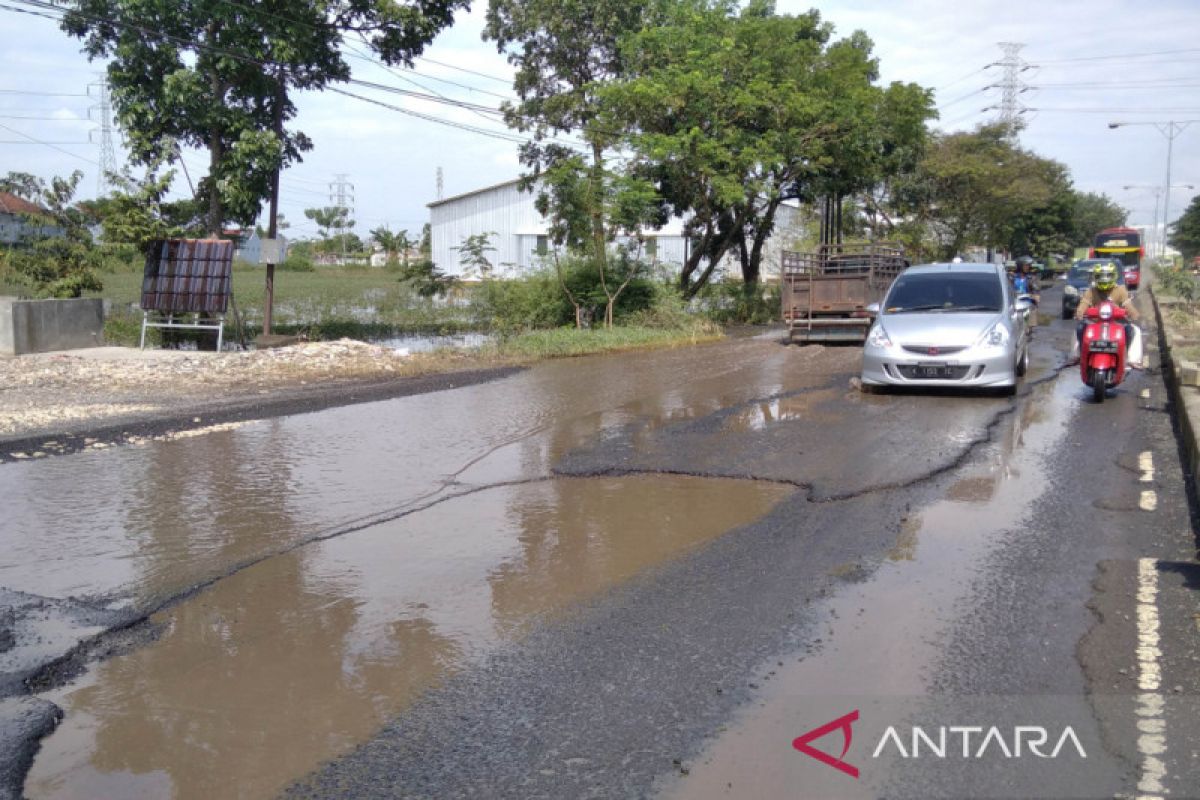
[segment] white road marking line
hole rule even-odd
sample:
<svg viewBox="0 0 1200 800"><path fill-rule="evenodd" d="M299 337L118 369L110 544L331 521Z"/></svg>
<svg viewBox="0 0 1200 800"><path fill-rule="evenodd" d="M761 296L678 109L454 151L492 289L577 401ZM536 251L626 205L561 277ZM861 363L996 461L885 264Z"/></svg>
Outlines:
<svg viewBox="0 0 1200 800"><path fill-rule="evenodd" d="M1141 494L1139 501L1139 507L1145 511L1155 511L1157 507L1157 496L1155 490L1144 490Z"/></svg>
<svg viewBox="0 0 1200 800"><path fill-rule="evenodd" d="M1138 641L1137 649L1139 694L1135 711L1138 717L1137 726L1139 731L1138 748L1142 758L1138 800L1159 800L1165 791L1162 781L1166 774L1166 765L1160 757L1167 749L1164 718L1165 702L1159 691L1162 680L1160 665L1159 633L1160 621L1156 603L1158 591L1157 580L1157 564L1155 559L1143 558L1138 563L1137 619Z"/></svg>
<svg viewBox="0 0 1200 800"><path fill-rule="evenodd" d="M1147 400L1151 399L1151 390L1148 388L1141 390L1140 398Z"/></svg>
<svg viewBox="0 0 1200 800"><path fill-rule="evenodd" d="M1146 451L1139 455L1138 465L1141 473L1140 482L1145 483L1151 483L1154 479L1155 471L1152 452Z"/></svg>

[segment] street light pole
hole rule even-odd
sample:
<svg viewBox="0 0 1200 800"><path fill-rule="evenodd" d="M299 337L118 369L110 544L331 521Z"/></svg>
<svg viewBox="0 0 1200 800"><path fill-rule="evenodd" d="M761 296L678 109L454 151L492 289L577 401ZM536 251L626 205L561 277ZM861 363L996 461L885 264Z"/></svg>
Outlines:
<svg viewBox="0 0 1200 800"><path fill-rule="evenodd" d="M1173 142L1174 138L1191 124L1200 120L1192 120L1176 121L1172 120L1164 122L1109 122L1107 126L1111 129L1128 126L1149 125L1154 127L1167 138L1168 142L1166 172L1166 179L1164 185L1163 221L1162 234L1160 241L1160 257L1165 256L1167 229L1169 222L1169 205L1170 201ZM1156 211L1155 225L1157 229L1158 224Z"/></svg>
<svg viewBox="0 0 1200 800"><path fill-rule="evenodd" d="M1162 241L1158 235L1157 230L1159 215L1159 206L1163 193L1163 187L1158 185L1125 185L1121 188L1125 190L1141 189L1148 190L1152 193L1155 199L1155 207L1154 214L1152 218L1156 232L1154 245L1156 250L1160 251L1160 256L1165 250ZM1171 189L1188 189L1190 190L1196 187L1192 184L1175 184L1168 187Z"/></svg>

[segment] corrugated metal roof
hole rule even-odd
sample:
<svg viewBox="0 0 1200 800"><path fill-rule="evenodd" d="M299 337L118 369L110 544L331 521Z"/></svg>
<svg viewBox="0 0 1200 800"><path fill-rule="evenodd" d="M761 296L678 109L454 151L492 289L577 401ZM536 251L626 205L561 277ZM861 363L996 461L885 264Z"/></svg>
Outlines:
<svg viewBox="0 0 1200 800"><path fill-rule="evenodd" d="M44 210L37 206L37 205L8 192L0 192L0 213L19 214L45 214Z"/></svg>
<svg viewBox="0 0 1200 800"><path fill-rule="evenodd" d="M457 195L432 202L427 204L428 209L449 203L461 200L473 196L482 194L517 184L522 179L518 178Z"/></svg>

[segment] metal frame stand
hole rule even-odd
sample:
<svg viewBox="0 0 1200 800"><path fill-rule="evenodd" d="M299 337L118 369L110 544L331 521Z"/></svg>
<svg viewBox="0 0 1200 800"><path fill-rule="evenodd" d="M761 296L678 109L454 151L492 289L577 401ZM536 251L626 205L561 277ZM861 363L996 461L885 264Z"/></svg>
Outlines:
<svg viewBox="0 0 1200 800"><path fill-rule="evenodd" d="M150 321L151 314L158 312L143 311L143 319L141 328L140 349L145 349L146 332L148 328L171 329L212 330L217 331L217 352L222 351L223 341L224 314L217 315L215 322L206 323L200 321L199 314L190 314L195 318L195 322L175 322L175 314L169 312L166 316L166 321Z"/></svg>

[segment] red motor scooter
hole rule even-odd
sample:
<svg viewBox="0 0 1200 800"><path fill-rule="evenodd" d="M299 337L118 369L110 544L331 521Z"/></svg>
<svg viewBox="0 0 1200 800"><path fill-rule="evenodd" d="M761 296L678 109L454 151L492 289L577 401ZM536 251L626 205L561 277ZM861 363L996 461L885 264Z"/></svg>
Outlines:
<svg viewBox="0 0 1200 800"><path fill-rule="evenodd" d="M1086 323L1082 336L1080 358L1081 377L1084 383L1092 388L1095 402L1102 403L1108 390L1120 384L1125 376L1127 343L1124 321L1127 315L1124 309L1110 302L1105 302L1088 309L1085 314Z"/></svg>

